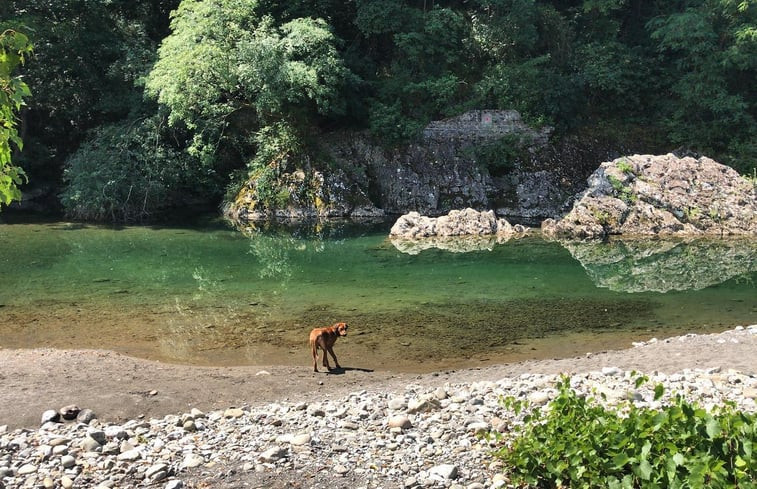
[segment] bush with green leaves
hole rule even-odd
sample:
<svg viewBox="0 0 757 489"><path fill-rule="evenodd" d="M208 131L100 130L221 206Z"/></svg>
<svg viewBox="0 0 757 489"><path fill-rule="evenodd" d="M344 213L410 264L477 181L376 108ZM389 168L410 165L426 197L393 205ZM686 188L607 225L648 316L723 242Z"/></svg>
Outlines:
<svg viewBox="0 0 757 489"><path fill-rule="evenodd" d="M25 175L24 170L13 164L11 160L14 147L20 150L23 146L23 142L17 131L18 113L25 104L25 99L31 95L29 88L21 78L14 73L31 53L32 47L27 37L22 33L12 30L0 31L0 204L8 204L14 200L21 200L21 194L18 186L23 182Z"/></svg>
<svg viewBox="0 0 757 489"><path fill-rule="evenodd" d="M164 211L198 199L212 200L214 192L220 187L212 170L204 167L185 153L168 144L166 123L158 116L127 124L117 124L101 128L75 152L68 161L64 170L65 189L60 196L67 215L72 218L95 221L132 222L161 217Z"/></svg>
<svg viewBox="0 0 757 489"><path fill-rule="evenodd" d="M580 396L570 388L570 378L564 377L558 384L559 393L546 410L519 411L524 407L522 402L507 400L508 405L525 415L523 425L516 429L512 441L497 451L496 456L504 460L513 481L537 487L608 488L757 488L757 458L753 451L757 441L757 417L753 414L742 412L730 404L708 411L677 394L670 404L659 409L637 408L631 403L611 409L605 407L594 399ZM662 398L664 387L658 384L655 389L655 400ZM646 379L639 378L637 387Z"/></svg>
<svg viewBox="0 0 757 489"><path fill-rule="evenodd" d="M299 18L281 24L261 10L259 3L254 0L184 0L174 14L171 23L172 33L163 41L158 58L147 79L146 92L167 108L171 125L185 125L195 136L188 150L205 163L218 165L221 159L231 160L228 164L237 168L252 160L260 149L257 144L259 133L276 124L283 123L302 134L317 133L318 118L341 113L344 108L339 90L353 76L345 67L337 48L339 42L323 19Z"/></svg>

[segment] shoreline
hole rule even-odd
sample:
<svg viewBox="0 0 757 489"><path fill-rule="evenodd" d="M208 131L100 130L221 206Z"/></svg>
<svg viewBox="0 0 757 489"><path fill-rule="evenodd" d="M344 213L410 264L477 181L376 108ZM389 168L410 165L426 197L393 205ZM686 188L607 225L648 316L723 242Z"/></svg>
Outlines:
<svg viewBox="0 0 757 489"><path fill-rule="evenodd" d="M0 487L159 487L163 489L201 488L206 489L311 487L414 488L433 487L477 489L511 487L503 465L491 455L498 442L479 436L483 432L509 433L521 420L500 401L507 395L543 407L556 395L555 383L561 374L570 375L572 389L610 405L627 402L656 410L655 384L664 384L666 400L679 393L708 409L728 401L746 412L757 412L757 324L713 334L691 334L636 343L630 348L556 360L534 360L511 364L416 375L346 369L334 375L305 373L302 368L274 367L264 371L259 367L216 368L171 366L99 351L0 350L2 364L25 368L0 372ZM48 422L40 426L41 410L13 419L25 426L13 426L5 419L40 406L56 409L51 400L61 388L67 392L66 402L97 411L91 421ZM76 390L77 372L99 381ZM128 390L125 397L107 389L116 385ZM638 386L634 380L644 373L650 381ZM7 396L15 388L17 393L9 404Z"/></svg>
<svg viewBox="0 0 757 489"><path fill-rule="evenodd" d="M137 389L141 379L164 382L162 389L128 391L144 413L131 417L123 398L111 397L125 411L101 411L89 422L47 422L29 429L6 427L0 418L0 488L9 487L159 487L163 489L201 488L206 489L308 487L412 488L433 487L477 489L512 487L503 464L491 455L498 442L479 436L483 432L509 433L521 420L500 401L507 395L543 407L556 395L555 383L561 374L570 374L571 389L610 405L627 402L654 409L661 406L654 393L656 383L664 384L666 400L679 393L707 408L729 401L746 412L757 412L757 324L713 334L693 334L635 343L632 348L558 360L536 361L418 375L344 369L340 374L304 374L300 368L274 367L270 371L242 368L174 367L96 351L0 351L2 361L25 358L27 369L61 384L55 373L73 383L73 373L85 366L98 376ZM23 402L40 399L52 391L30 389L39 377L32 376L14 387L23 395L0 407L1 415L33 408ZM202 393L210 409L200 407L201 401L180 406L163 401L192 383L191 394ZM0 398L5 403L8 382L25 380L2 372ZM217 397L219 384L234 390L236 402ZM638 386L634 380L644 373L650 381ZM69 388L69 402L82 392ZM81 408L93 407L77 401Z"/></svg>
<svg viewBox="0 0 757 489"><path fill-rule="evenodd" d="M284 400L304 400L320 396L339 396L357 389L376 390L396 390L413 381L433 385L445 382L462 382L476 380L494 380L523 373L579 373L611 366L626 370L674 372L687 368L708 368L717 366L757 374L757 334L744 334L755 329L741 327L742 343L716 342L739 329L731 329L718 333L686 334L659 340L629 343L625 349L600 351L562 358L543 359L457 368L440 368L430 372L379 370L352 366L345 346L339 351L344 369L333 373L313 373L304 360L302 366L278 365L218 367L188 366L141 359L110 351L95 350L19 349L0 349L0 426L8 425L9 429L38 427L41 412L72 404L93 410L102 421L117 422L142 416L147 417L162 416L195 408L207 411L231 406L256 405Z"/></svg>

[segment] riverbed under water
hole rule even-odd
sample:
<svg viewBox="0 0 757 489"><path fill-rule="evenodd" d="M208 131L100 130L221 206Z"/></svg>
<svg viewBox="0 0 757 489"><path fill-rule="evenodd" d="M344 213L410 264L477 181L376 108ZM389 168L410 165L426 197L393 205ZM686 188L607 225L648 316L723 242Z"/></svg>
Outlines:
<svg viewBox="0 0 757 489"><path fill-rule="evenodd" d="M343 367L420 371L574 355L603 349L627 347L634 341L689 332L711 332L757 322L757 243L753 240L652 241L560 244L535 235L499 243L493 240L458 240L421 245L390 241L387 236L391 223L364 225L337 223L241 231L219 220L184 227L113 227L61 222L0 223L0 348L88 348L113 350L140 357L193 365L231 365L310 364L306 337L311 328L346 320L350 325L350 336L339 340L335 348Z"/></svg>

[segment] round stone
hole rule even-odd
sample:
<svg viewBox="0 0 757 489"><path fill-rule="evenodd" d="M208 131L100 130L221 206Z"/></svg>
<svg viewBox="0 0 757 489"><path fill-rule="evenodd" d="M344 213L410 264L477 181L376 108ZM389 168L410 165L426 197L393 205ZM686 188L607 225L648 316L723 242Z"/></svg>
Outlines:
<svg viewBox="0 0 757 489"><path fill-rule="evenodd" d="M390 400L389 399L388 405L389 409L395 410L399 410L404 409L407 407L407 403L405 399L403 398L394 398Z"/></svg>
<svg viewBox="0 0 757 489"><path fill-rule="evenodd" d="M76 459L72 456L68 455L64 455L61 459L61 465L66 469L70 468L74 466L76 462Z"/></svg>
<svg viewBox="0 0 757 489"><path fill-rule="evenodd" d="M204 464L204 458L194 454L188 454L184 459L181 466L187 468L194 468Z"/></svg>
<svg viewBox="0 0 757 489"><path fill-rule="evenodd" d="M389 428L395 428L408 429L413 426L411 422L407 416L403 415L397 415L390 417L387 424Z"/></svg>
<svg viewBox="0 0 757 489"><path fill-rule="evenodd" d="M18 475L28 475L37 472L38 468L36 465L30 464L25 464L20 467L17 471Z"/></svg>
<svg viewBox="0 0 757 489"><path fill-rule="evenodd" d="M306 433L302 434L296 435L291 439L290 444L296 446L302 446L310 443L311 439L311 435Z"/></svg>
<svg viewBox="0 0 757 489"><path fill-rule="evenodd" d="M66 420L73 420L77 417L81 410L77 405L72 404L62 407L59 411L60 415Z"/></svg>
<svg viewBox="0 0 757 489"><path fill-rule="evenodd" d="M259 460L263 462L273 462L280 459L285 457L287 454L287 449L280 447L273 447L260 454Z"/></svg>
<svg viewBox="0 0 757 489"><path fill-rule="evenodd" d="M42 414L41 419L41 426L48 422L58 422L60 419L60 414L56 410L47 410Z"/></svg>
<svg viewBox="0 0 757 489"><path fill-rule="evenodd" d="M84 409L79 412L76 418L77 421L84 424L89 424L92 420L96 419L96 415L92 410L88 409Z"/></svg>
<svg viewBox="0 0 757 489"><path fill-rule="evenodd" d="M224 413L224 417L229 418L238 418L244 415L244 411L242 409L236 408L228 408Z"/></svg>

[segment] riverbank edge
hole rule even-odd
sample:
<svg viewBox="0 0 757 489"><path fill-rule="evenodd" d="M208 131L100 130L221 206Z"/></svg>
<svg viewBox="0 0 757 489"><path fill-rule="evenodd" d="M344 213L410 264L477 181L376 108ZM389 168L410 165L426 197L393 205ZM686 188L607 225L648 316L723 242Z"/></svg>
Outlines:
<svg viewBox="0 0 757 489"><path fill-rule="evenodd" d="M261 425L265 435L254 435L251 458L243 458L244 450L230 451L241 456L237 459L214 462L212 455L202 460L203 470L185 472L178 460L166 465L166 487L232 487L242 481L252 481L262 487L284 487L310 470L315 475L328 466L330 477L346 478L343 483L367 484L371 488L374 483L388 487L402 487L410 479L434 478L430 467L420 470L408 469L406 478L402 473L350 469L348 461L340 464L316 454L314 448L321 442L321 431L310 429L311 433L317 433L315 442L307 442L306 455L312 458L303 466L289 466L290 455L265 461L258 449L263 445L284 445L292 442L278 439L292 429L307 430L306 423L330 419L335 423L344 418L349 407L367 412L375 409L370 407L355 407L355 399L374 405L385 403L397 397L405 398L405 404L397 408L401 411L409 409L409 400L426 397L433 393L438 397L458 395L465 390L469 393L456 402L466 407L462 414L475 418L473 397L482 387L491 390L493 385L513 385L526 379L528 385L536 383L541 386L563 373L588 378L599 378L597 386L616 383L618 378L629 379L634 371L672 380L690 378L699 383L700 376L724 378L724 394L717 389L716 401L721 397L735 400L754 409L754 397L757 390L757 324L714 334L691 334L660 340L653 339L636 343L630 349L592 354L570 359L527 362L516 364L429 374L381 377L380 382L330 382L353 373L356 378L371 376L372 372L346 372L341 375L309 375L315 383L315 389L292 392L300 383L287 380L289 394L268 402L249 399L247 403L204 413L197 418L227 423L239 422L226 430L239 437ZM91 430L121 430L159 426L168 440L182 435L175 423L188 409L160 416L158 412L117 423L108 420L107 413L101 413L102 419L86 425L56 424L37 429L0 430L5 446L0 447L0 462L11 452L9 440L25 437L37 438L33 449L48 443L38 441L40 437L57 438L60 431L79 431L80 436ZM456 453L445 453L438 461L442 465L453 456L459 461L457 470L463 471L471 483L460 487L493 487L493 472L474 472L475 460L469 465ZM132 481L152 477L147 475L151 469L161 464L160 453L141 457L131 465L136 467L137 479L129 478L124 486L113 483L110 487L130 487ZM38 456L40 466L21 468L32 464L15 462L13 483L24 482L17 478L19 472L28 471L26 482L43 483L38 472L45 463L45 456ZM285 422L283 430L275 430L276 423L260 423L265 417L282 409L298 417L295 429ZM125 463L105 463L121 477L135 476ZM82 454L81 439L76 439L74 453L84 461L102 456L96 453ZM270 371L258 370L255 377L259 379L283 374L275 368ZM444 429L451 430L460 422L448 416ZM109 364L107 352L79 352L84 355L104 355L103 364ZM380 420L369 429L386 430L387 421ZM346 447L344 454L364 449L359 445ZM453 487L457 478L450 478L442 486ZM145 393L148 398L158 397L158 390ZM92 485L101 483L94 476L86 481ZM380 416L387 416L387 406L377 406L382 410ZM85 462L97 474L96 464ZM228 449L228 443L224 442L217 450ZM203 485L194 486L196 480L204 480ZM404 436L402 429L391 436ZM0 413L8 413L8 407L4 405ZM342 415L338 414L341 405L346 407ZM199 377L195 380L201 384L207 380ZM295 448L289 448L285 453L295 453ZM55 476L61 478L61 472L52 471ZM314 481L309 487L321 487ZM0 357L9 352L0 350ZM326 425L326 432L334 431ZM674 372L685 372L676 377ZM416 422L421 427L420 416ZM111 454L114 461L119 456ZM40 351L28 351L31 355ZM384 445L378 453L384 453ZM324 414L316 413L320 408Z"/></svg>

